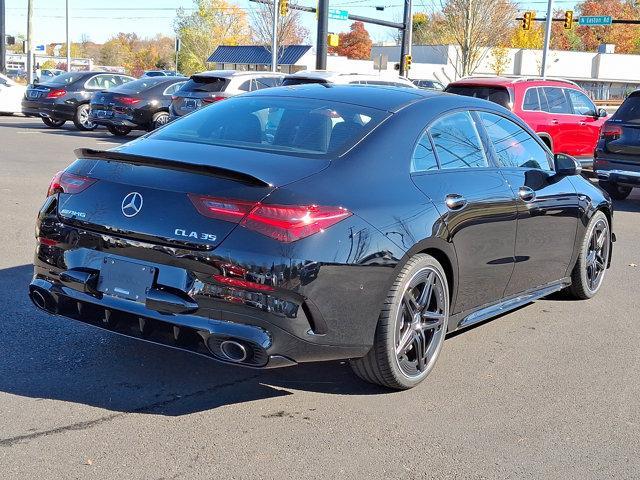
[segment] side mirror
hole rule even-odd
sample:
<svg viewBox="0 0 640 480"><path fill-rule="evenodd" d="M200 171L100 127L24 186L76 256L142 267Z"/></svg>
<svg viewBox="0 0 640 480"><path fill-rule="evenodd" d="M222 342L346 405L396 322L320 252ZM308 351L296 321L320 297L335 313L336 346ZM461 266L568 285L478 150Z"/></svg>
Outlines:
<svg viewBox="0 0 640 480"><path fill-rule="evenodd" d="M603 108L599 108L597 111L597 117L600 118L604 118L608 116L608 112Z"/></svg>
<svg viewBox="0 0 640 480"><path fill-rule="evenodd" d="M582 166L576 159L571 156L564 154L556 154L554 157L555 171L557 176L571 176L580 175L582 171Z"/></svg>

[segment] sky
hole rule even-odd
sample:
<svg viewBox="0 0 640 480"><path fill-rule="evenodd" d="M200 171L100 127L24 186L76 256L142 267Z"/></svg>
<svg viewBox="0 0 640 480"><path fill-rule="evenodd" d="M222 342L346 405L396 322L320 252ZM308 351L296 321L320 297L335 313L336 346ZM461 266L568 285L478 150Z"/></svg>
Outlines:
<svg viewBox="0 0 640 480"><path fill-rule="evenodd" d="M169 36L174 36L173 21L176 9L180 7L187 9L193 6L193 0L69 0L70 8L70 28L72 41L78 41L85 35L94 42L102 43L118 32L134 32L143 37L152 37L159 33ZM49 43L63 43L65 38L65 0L34 0L34 44ZM330 0L330 8L345 10L355 14L388 20L401 22L403 4L403 0ZM27 0L6 0L7 18L6 25L8 34L25 34L27 19ZM392 40L395 31L389 28L367 25L367 29L375 42ZM546 11L547 0L523 0L519 3L522 11L532 10L544 15ZM303 23L310 33L309 43L315 44L315 15L303 12L301 16ZM440 5L440 0L413 0L413 11L430 11ZM335 33L348 30L351 21L332 20L329 24L329 31ZM257 6L248 0L228 0L249 12ZM571 9L575 4L576 0L554 0L555 8ZM298 0L299 5L316 6L315 0ZM375 6L385 6L385 11L376 11Z"/></svg>

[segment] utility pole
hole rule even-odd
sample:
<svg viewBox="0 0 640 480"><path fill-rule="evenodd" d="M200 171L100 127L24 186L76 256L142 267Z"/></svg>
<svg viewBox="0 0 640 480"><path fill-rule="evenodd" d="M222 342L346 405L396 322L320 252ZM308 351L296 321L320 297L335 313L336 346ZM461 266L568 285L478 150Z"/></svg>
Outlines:
<svg viewBox="0 0 640 480"><path fill-rule="evenodd" d="M316 61L316 70L326 70L327 66L328 42L328 24L329 4L329 0L318 0L317 19L317 38Z"/></svg>
<svg viewBox="0 0 640 480"><path fill-rule="evenodd" d="M546 79L547 58L551 36L552 25L553 7L553 0L548 0L548 4L546 20L546 26L545 37L544 41L542 62L541 69L541 78Z"/></svg>
<svg viewBox="0 0 640 480"><path fill-rule="evenodd" d="M33 13L33 0L28 0L27 25L27 47L26 51L27 55L27 76L29 84L33 83L34 76L33 71L33 60L32 41L33 29L32 25Z"/></svg>
<svg viewBox="0 0 640 480"><path fill-rule="evenodd" d="M6 73L6 23L5 0L0 0L0 73Z"/></svg>
<svg viewBox="0 0 640 480"><path fill-rule="evenodd" d="M277 34L277 25L279 13L279 4L278 0L273 0L273 16L272 31L271 54L271 72L277 72L277 59L278 55ZM280 0L285 1L287 0Z"/></svg>
<svg viewBox="0 0 640 480"><path fill-rule="evenodd" d="M66 56L67 68L67 72L71 72L71 47L69 29L69 0L66 0Z"/></svg>
<svg viewBox="0 0 640 480"><path fill-rule="evenodd" d="M404 18L403 23L404 27L402 31L401 49L400 56L400 67L399 72L400 76L407 76L408 72L406 69L405 61L406 55L411 55L412 29L412 0L404 0L404 12L403 16Z"/></svg>

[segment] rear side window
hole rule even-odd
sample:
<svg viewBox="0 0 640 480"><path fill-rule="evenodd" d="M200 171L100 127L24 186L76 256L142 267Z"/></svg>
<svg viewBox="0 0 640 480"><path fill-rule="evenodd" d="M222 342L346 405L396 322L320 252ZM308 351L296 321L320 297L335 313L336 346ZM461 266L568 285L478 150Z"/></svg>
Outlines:
<svg viewBox="0 0 640 480"><path fill-rule="evenodd" d="M157 139L226 146L244 149L254 149L306 157L337 155L351 147L389 116L387 112L360 106L329 101L306 99L303 103L296 99L277 97L248 97L238 96L197 111L150 135Z"/></svg>
<svg viewBox="0 0 640 480"><path fill-rule="evenodd" d="M524 98L523 105L523 110L534 111L540 111L540 103L538 95L538 88L529 88L526 93Z"/></svg>
<svg viewBox="0 0 640 480"><path fill-rule="evenodd" d="M225 78L202 76L192 76L180 90L183 92L204 92L206 93L223 91L228 84L229 80Z"/></svg>
<svg viewBox="0 0 640 480"><path fill-rule="evenodd" d="M575 114L588 116L595 116L596 112L595 106L588 96L581 92L577 90L569 89L565 90L568 95L571 102L572 107Z"/></svg>
<svg viewBox="0 0 640 480"><path fill-rule="evenodd" d="M552 87L542 87L545 94L548 106L546 111L550 113L561 114L571 114L572 112L571 107L565 94L564 89L560 88Z"/></svg>
<svg viewBox="0 0 640 480"><path fill-rule="evenodd" d="M611 120L616 120L628 123L640 123L640 95L632 95L627 98L614 114Z"/></svg>
<svg viewBox="0 0 640 480"><path fill-rule="evenodd" d="M169 86L164 90L163 95L168 96L168 95L172 95L180 89L186 82L178 82Z"/></svg>
<svg viewBox="0 0 640 480"><path fill-rule="evenodd" d="M475 124L469 112L460 112L450 114L436 121L429 129L441 169L479 168L488 166L487 158Z"/></svg>
<svg viewBox="0 0 640 480"><path fill-rule="evenodd" d="M548 156L546 152L530 134L515 123L505 117L484 112L478 112L488 136L492 143L500 166L507 167L517 167L547 170L551 170Z"/></svg>
<svg viewBox="0 0 640 480"><path fill-rule="evenodd" d="M416 147L412 157L411 172L416 173L434 170L438 170L438 165L437 161L430 138L429 133L425 132L421 137Z"/></svg>
<svg viewBox="0 0 640 480"><path fill-rule="evenodd" d="M510 104L511 100L508 90L504 87L483 86L481 85L476 86L470 85L450 85L445 90L445 92L487 100L509 109L512 108Z"/></svg>

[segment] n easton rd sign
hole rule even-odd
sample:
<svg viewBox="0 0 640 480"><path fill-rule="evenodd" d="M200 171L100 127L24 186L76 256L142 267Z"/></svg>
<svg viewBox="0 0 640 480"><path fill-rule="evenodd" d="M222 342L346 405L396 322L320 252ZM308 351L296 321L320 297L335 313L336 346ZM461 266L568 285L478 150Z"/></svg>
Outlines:
<svg viewBox="0 0 640 480"><path fill-rule="evenodd" d="M329 12L329 19L340 20L348 20L349 12L346 10L330 9Z"/></svg>
<svg viewBox="0 0 640 480"><path fill-rule="evenodd" d="M595 26L612 25L612 16L580 16L579 19L579 26Z"/></svg>

